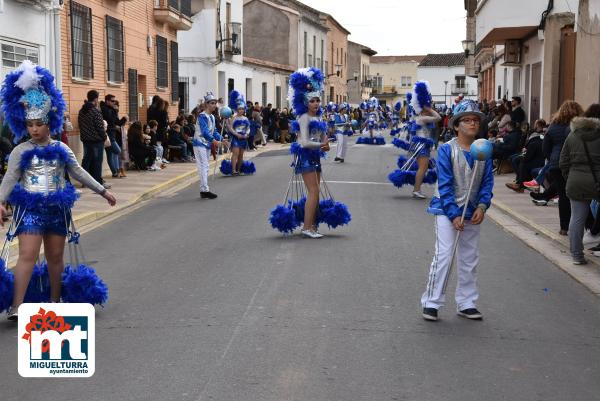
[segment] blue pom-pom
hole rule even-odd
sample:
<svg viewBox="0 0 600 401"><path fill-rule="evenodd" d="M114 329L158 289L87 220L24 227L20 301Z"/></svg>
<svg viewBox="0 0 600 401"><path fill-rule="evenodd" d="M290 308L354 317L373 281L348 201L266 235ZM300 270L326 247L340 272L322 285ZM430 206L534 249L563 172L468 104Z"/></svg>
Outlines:
<svg viewBox="0 0 600 401"><path fill-rule="evenodd" d="M224 175L232 175L233 170L232 169L232 164L230 160L222 160L220 167L220 172Z"/></svg>
<svg viewBox="0 0 600 401"><path fill-rule="evenodd" d="M403 170L396 170L391 173L388 176L389 181L395 186L399 188L405 185L415 185L415 179L416 171L407 170L409 171Z"/></svg>
<svg viewBox="0 0 600 401"><path fill-rule="evenodd" d="M292 203L292 208L293 208L295 212L295 216L298 222L301 223L304 221L305 209L306 197L302 197L297 201Z"/></svg>
<svg viewBox="0 0 600 401"><path fill-rule="evenodd" d="M298 226L299 228L300 223L296 218L296 213L292 206L290 201L287 205L278 205L272 210L270 214L269 221L272 227L282 233L287 234L291 234Z"/></svg>
<svg viewBox="0 0 600 401"><path fill-rule="evenodd" d="M380 145L385 145L385 139L382 137L373 137L373 138L361 136L361 137L357 138L356 144Z"/></svg>
<svg viewBox="0 0 600 401"><path fill-rule="evenodd" d="M410 143L399 138L394 138L392 142L393 145L398 148L408 151L410 148Z"/></svg>
<svg viewBox="0 0 600 401"><path fill-rule="evenodd" d="M5 261L2 259L0 259L0 313L6 311L12 304L13 299L14 283L14 276L12 272L7 269Z"/></svg>
<svg viewBox="0 0 600 401"><path fill-rule="evenodd" d="M255 173L256 172L256 168L254 163L250 161L243 161L240 170L240 172L247 175L251 175Z"/></svg>
<svg viewBox="0 0 600 401"><path fill-rule="evenodd" d="M331 199L327 199L319 201L319 212L318 221L327 224L329 228L334 229L340 226L349 224L351 220L351 215L347 206L343 203L335 201Z"/></svg>
<svg viewBox="0 0 600 401"><path fill-rule="evenodd" d="M69 265L66 266L62 275L62 298L64 302L75 303L86 303L102 305L106 303L108 299L108 289L106 285L96 273L94 269L88 266L82 264L76 269Z"/></svg>
<svg viewBox="0 0 600 401"><path fill-rule="evenodd" d="M25 303L35 303L48 302L50 299L50 283L47 265L45 262L40 264L35 264L26 292L24 300Z"/></svg>

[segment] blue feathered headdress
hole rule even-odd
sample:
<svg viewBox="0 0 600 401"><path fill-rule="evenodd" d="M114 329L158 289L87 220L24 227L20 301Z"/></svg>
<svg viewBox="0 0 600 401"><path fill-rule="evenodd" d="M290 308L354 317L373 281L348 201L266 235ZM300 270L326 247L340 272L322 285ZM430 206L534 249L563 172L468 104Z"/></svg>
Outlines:
<svg viewBox="0 0 600 401"><path fill-rule="evenodd" d="M401 112L402 106L403 106L402 101L399 101L395 103L394 107L395 111L399 112L400 110Z"/></svg>
<svg viewBox="0 0 600 401"><path fill-rule="evenodd" d="M310 99L316 97L321 98L321 93L323 89L324 76L322 72L316 68L313 67L300 69L292 74L290 78L288 94L288 99L293 108L294 114L298 117L308 111L308 104ZM322 110L319 110L318 115L321 115Z"/></svg>
<svg viewBox="0 0 600 401"><path fill-rule="evenodd" d="M246 109L246 103L242 94L235 90L234 90L230 93L229 100L229 107L234 111L241 107L243 107L245 111Z"/></svg>
<svg viewBox="0 0 600 401"><path fill-rule="evenodd" d="M368 107L370 108L377 109L379 106L379 102L377 98L375 97L373 97L369 99L368 103Z"/></svg>
<svg viewBox="0 0 600 401"><path fill-rule="evenodd" d="M329 102L327 105L326 109L328 113L334 113L338 111L338 106L333 102Z"/></svg>
<svg viewBox="0 0 600 401"><path fill-rule="evenodd" d="M0 101L3 113L14 135L14 142L18 143L27 133L26 120L40 120L49 125L51 133L58 133L62 132L65 104L62 93L56 88L53 75L47 69L34 65L30 60L25 60L17 69L6 76L0 92Z"/></svg>
<svg viewBox="0 0 600 401"><path fill-rule="evenodd" d="M360 109L363 110L367 110L368 108L368 102L364 101L360 104Z"/></svg>
<svg viewBox="0 0 600 401"><path fill-rule="evenodd" d="M431 107L432 103L432 97L428 81L418 81L415 85L413 89L413 95L411 100L411 104L416 114L419 115L425 107Z"/></svg>

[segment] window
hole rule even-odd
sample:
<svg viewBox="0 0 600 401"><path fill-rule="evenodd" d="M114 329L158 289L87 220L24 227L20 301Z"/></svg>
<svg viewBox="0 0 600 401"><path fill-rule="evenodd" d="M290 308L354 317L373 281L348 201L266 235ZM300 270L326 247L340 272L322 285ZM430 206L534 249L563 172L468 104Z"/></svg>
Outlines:
<svg viewBox="0 0 600 401"><path fill-rule="evenodd" d="M316 60L315 67L316 67L322 70L322 63L320 58L317 58Z"/></svg>
<svg viewBox="0 0 600 401"><path fill-rule="evenodd" d="M164 88L168 87L168 67L167 44L167 39L160 36L156 36L156 57L157 65L156 69L157 73L157 87L161 87Z"/></svg>
<svg viewBox="0 0 600 401"><path fill-rule="evenodd" d="M412 77L408 76L402 76L401 79L401 86L404 87L408 87L412 86Z"/></svg>
<svg viewBox="0 0 600 401"><path fill-rule="evenodd" d="M308 66L313 66L313 57L312 55L308 55Z"/></svg>
<svg viewBox="0 0 600 401"><path fill-rule="evenodd" d="M109 82L113 82L120 83L124 82L124 57L123 34L123 26L122 21L106 15L106 22L107 48L107 78Z"/></svg>
<svg viewBox="0 0 600 401"><path fill-rule="evenodd" d="M267 104L267 84L268 83L264 82L262 84L262 105L264 108Z"/></svg>
<svg viewBox="0 0 600 401"><path fill-rule="evenodd" d="M304 57L304 67L308 67L307 50L308 43L307 42L307 32L304 32L304 47L303 51Z"/></svg>
<svg viewBox="0 0 600 401"><path fill-rule="evenodd" d="M455 76L455 81L457 89L461 89L461 90L465 88L465 76Z"/></svg>
<svg viewBox="0 0 600 401"><path fill-rule="evenodd" d="M23 60L29 60L36 64L38 63L39 52L37 48L29 47L11 43L1 43L1 64L3 72L2 76L13 70L14 68L18 67Z"/></svg>
<svg viewBox="0 0 600 401"><path fill-rule="evenodd" d="M128 69L128 106L129 104L128 114L131 121L138 121L138 78L136 69Z"/></svg>
<svg viewBox="0 0 600 401"><path fill-rule="evenodd" d="M317 54L316 40L316 36L313 36L313 52L315 62L316 62L317 56L318 52ZM314 66L316 67L319 66L315 64Z"/></svg>
<svg viewBox="0 0 600 401"><path fill-rule="evenodd" d="M72 66L72 76L76 78L89 80L93 78L93 59L92 36L92 26L91 9L75 2L71 2L71 32Z"/></svg>
<svg viewBox="0 0 600 401"><path fill-rule="evenodd" d="M179 97L179 88L178 59L178 43L171 40L171 52L170 56L171 66L171 77L172 97L172 101L178 101Z"/></svg>
<svg viewBox="0 0 600 401"><path fill-rule="evenodd" d="M324 53L324 40L321 40L321 45L320 60L319 67L323 72Z"/></svg>
<svg viewBox="0 0 600 401"><path fill-rule="evenodd" d="M277 109L281 109L281 86L276 86L276 100L275 98L276 103L276 107Z"/></svg>

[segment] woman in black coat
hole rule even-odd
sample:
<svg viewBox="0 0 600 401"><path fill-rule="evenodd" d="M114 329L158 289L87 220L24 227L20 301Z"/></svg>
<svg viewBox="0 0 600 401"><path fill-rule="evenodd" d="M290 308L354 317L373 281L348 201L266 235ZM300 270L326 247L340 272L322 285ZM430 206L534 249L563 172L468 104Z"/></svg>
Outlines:
<svg viewBox="0 0 600 401"><path fill-rule="evenodd" d="M565 101L560 107L557 113L554 115L543 140L543 152L548 162L549 168L546 177L550 184L546 191L542 193L530 193L534 203L539 206L544 206L553 198L558 195L559 199L559 203L560 235L567 235L571 214L570 203L565 190L566 183L559 166L560 155L565 141L570 131L569 125L572 119L583 115L583 110L579 104L573 101Z"/></svg>
<svg viewBox="0 0 600 401"><path fill-rule="evenodd" d="M128 131L128 149L130 157L135 163L140 170L154 170L153 165L156 158L156 152L155 148L146 144L144 137L143 128L141 122L135 121L130 127Z"/></svg>

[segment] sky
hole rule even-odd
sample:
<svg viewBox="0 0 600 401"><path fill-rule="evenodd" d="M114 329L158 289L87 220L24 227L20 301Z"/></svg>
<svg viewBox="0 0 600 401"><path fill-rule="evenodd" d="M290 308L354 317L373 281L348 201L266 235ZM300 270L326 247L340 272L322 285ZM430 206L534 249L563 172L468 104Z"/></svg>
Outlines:
<svg viewBox="0 0 600 401"><path fill-rule="evenodd" d="M463 51L461 42L466 36L466 11L464 7L464 0L300 0L304 4L330 14L351 33L349 40L365 45L378 52L378 55L423 55L429 53L454 53Z"/></svg>

